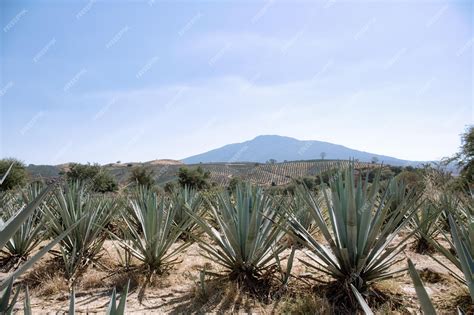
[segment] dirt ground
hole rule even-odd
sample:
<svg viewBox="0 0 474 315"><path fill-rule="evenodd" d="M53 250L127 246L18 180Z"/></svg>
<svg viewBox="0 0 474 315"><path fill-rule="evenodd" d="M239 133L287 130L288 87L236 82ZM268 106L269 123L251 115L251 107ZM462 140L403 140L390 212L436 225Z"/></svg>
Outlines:
<svg viewBox="0 0 474 315"><path fill-rule="evenodd" d="M331 313L331 307L321 292L310 287L315 284L308 284L293 278L288 285L288 289L280 298L263 301L251 297L229 281L207 277L204 289L199 284L201 269L217 273L223 272L219 265L202 257L198 244L193 244L180 254L180 262L165 274L153 278L150 284L144 286L146 275L135 272L126 272L120 264L114 241L106 241L100 263L88 268L76 287L76 313L103 314L108 306L113 286L120 292L130 278L131 282L130 291L127 300L127 314L157 314L161 313L178 314L203 313L253 313L260 314L301 313ZM18 282L29 284L33 314L53 314L67 312L69 300L68 286L52 256L47 256L36 264L31 271L22 277ZM456 305L469 305L468 290L453 279L445 269L427 255L418 255L407 248L405 255L411 258L425 283L427 290L441 314L456 314ZM379 314L415 314L420 313L416 296L410 277L404 273L403 277L382 282L375 286L390 297L389 301L374 310ZM296 276L306 274L310 271L296 259L292 272ZM302 250L297 250L296 258L306 258ZM21 310L23 303L23 295L17 305L17 311ZM406 267L406 259L399 263L400 268ZM322 274L315 274L315 278L324 278ZM441 260L446 261L443 257L436 255Z"/></svg>

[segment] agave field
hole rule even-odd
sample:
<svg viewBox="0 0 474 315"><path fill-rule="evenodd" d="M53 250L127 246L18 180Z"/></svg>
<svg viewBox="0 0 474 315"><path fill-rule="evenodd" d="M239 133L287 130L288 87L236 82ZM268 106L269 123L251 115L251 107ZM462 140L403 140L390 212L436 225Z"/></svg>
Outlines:
<svg viewBox="0 0 474 315"><path fill-rule="evenodd" d="M131 169L136 166L142 166L154 172L155 180L158 184L164 184L176 179L176 174L179 168L185 166L192 169L199 166L205 171L209 171L211 181L221 186L228 186L232 178L238 178L259 185L268 186L273 184L278 185L284 185L289 184L295 179L307 176L317 176L325 172L341 167L346 167L350 162L346 160L321 160L299 161L291 161L272 164L251 163L247 162L231 163L209 163L184 165L178 161L168 160L163 162L155 161L140 163L119 163L106 165L105 169L111 173L122 184L126 183L129 177ZM65 168L61 166L46 166L46 169L36 166L30 165L28 168L33 177L47 178L56 177L59 172ZM374 166L370 163L354 162L357 168L369 168Z"/></svg>
<svg viewBox="0 0 474 315"><path fill-rule="evenodd" d="M60 180L47 186L37 181L20 190L4 192L0 197L3 220L0 229L2 279L1 314L74 313L234 313L351 314L358 313L474 313L474 200L468 192L448 190L436 177L426 176L426 185L413 187L398 178L382 179L378 168L369 169L375 176L371 177L356 169L366 166L351 162L342 163L335 161L317 165L313 162L297 162L261 165L251 168L220 165L211 170L222 178L241 172L247 180L233 189L223 187L207 191L197 191L184 186L164 193L140 186L108 194L92 193L87 182L68 182ZM329 181L312 190L300 183L292 193L271 193L263 186L270 182L289 183L294 179L308 174L317 175L332 169L336 170Z"/></svg>

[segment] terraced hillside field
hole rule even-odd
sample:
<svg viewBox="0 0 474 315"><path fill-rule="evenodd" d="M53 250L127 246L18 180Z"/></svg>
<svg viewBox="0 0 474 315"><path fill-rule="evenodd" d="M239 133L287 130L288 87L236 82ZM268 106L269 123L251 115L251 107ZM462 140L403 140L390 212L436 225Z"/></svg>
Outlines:
<svg viewBox="0 0 474 315"><path fill-rule="evenodd" d="M305 176L315 176L341 165L348 165L349 161L341 160L327 160L295 161L271 164L251 163L214 163L192 164L184 164L178 161L168 160L158 160L141 163L116 163L105 165L106 169L117 178L117 180L122 186L127 185L131 170L137 166L142 166L153 171L157 184L162 185L177 179L177 174L180 167L194 168L201 167L206 171L210 172L210 180L221 186L227 186L233 177L252 182L259 185L285 185L289 183L294 179L301 178ZM57 166L37 166L31 165L27 168L32 176L46 178L57 177L61 170L67 170L68 164ZM368 163L363 163L357 162L356 168L370 167L374 165Z"/></svg>
<svg viewBox="0 0 474 315"><path fill-rule="evenodd" d="M261 185L284 185L289 183L294 179L306 176L314 176L334 168L340 165L347 165L350 161L330 160L316 160L312 161L299 161L270 164L246 163L229 163L195 164L188 165L178 164L161 164L157 163L153 164L147 163L143 163L142 165L153 170L158 184L164 184L177 178L177 173L180 167L186 167L190 168L201 167L206 171L210 172L211 181L223 186L229 185L230 180L234 177L252 182ZM111 165L107 167L112 174L116 176L118 180L121 184L125 184L128 178L130 170L134 165L128 164L128 166L121 165L119 166ZM366 167L372 165L367 163L358 163L357 167Z"/></svg>

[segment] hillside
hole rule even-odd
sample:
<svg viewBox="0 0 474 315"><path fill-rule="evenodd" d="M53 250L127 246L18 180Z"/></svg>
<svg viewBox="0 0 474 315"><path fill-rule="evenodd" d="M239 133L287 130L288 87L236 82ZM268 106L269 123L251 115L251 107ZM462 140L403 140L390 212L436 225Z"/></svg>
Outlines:
<svg viewBox="0 0 474 315"><path fill-rule="evenodd" d="M370 162L375 157L381 163L399 166L417 165L421 163L416 161L409 161L387 156L352 149L344 146L320 141L306 141L298 140L293 138L273 135L264 135L245 142L231 144L200 154L183 159L182 161L187 164L220 162L227 163L231 163L243 161L264 163L270 159L274 159L280 162L286 161L309 160L320 159L322 153L325 154L325 159L334 160L341 160L356 159L362 162Z"/></svg>
<svg viewBox="0 0 474 315"><path fill-rule="evenodd" d="M310 161L296 161L272 164L248 163L207 163L184 165L176 161L175 162L159 163L155 161L140 163L118 163L103 165L117 180L122 185L126 185L132 168L136 166L142 166L147 168L153 170L157 184L162 185L177 179L177 173L180 167L186 166L190 168L201 167L206 171L210 172L211 181L222 186L227 186L233 177L249 181L259 185L284 185L290 183L292 179L301 178L307 176L314 176L338 166L350 163L346 160L314 160ZM32 177L40 177L45 178L58 176L59 172L67 168L67 164L59 166L44 166L40 168L30 166L27 168ZM359 167L367 166L367 163L358 163Z"/></svg>

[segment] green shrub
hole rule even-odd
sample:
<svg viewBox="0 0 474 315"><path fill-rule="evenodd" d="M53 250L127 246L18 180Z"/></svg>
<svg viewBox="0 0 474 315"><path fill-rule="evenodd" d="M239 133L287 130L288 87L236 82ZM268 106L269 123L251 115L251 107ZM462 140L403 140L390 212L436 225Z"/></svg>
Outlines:
<svg viewBox="0 0 474 315"><path fill-rule="evenodd" d="M8 175L0 186L0 191L4 191L9 190L16 188L20 188L26 185L28 178L28 174L24 163L16 159L12 158L5 159L0 159L0 178L5 174L12 164L13 165Z"/></svg>
<svg viewBox="0 0 474 315"><path fill-rule="evenodd" d="M202 189L206 189L210 187L210 185L208 181L210 177L210 171L204 171L200 166L194 169L190 169L183 167L181 167L178 172L178 178L179 184L183 187L188 187L200 190Z"/></svg>
<svg viewBox="0 0 474 315"><path fill-rule="evenodd" d="M129 181L132 185L145 187L150 188L152 188L155 184L154 175L154 171L143 166L137 166L133 168L129 177Z"/></svg>
<svg viewBox="0 0 474 315"><path fill-rule="evenodd" d="M86 183L90 185L90 189L95 192L99 192L103 193L116 191L118 189L118 185L114 177L106 170L98 164L86 164L72 163L69 166L69 170L65 174L66 178L69 182L73 182L80 181Z"/></svg>

